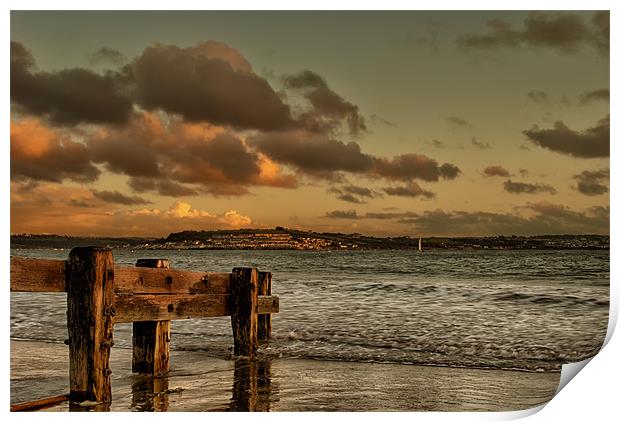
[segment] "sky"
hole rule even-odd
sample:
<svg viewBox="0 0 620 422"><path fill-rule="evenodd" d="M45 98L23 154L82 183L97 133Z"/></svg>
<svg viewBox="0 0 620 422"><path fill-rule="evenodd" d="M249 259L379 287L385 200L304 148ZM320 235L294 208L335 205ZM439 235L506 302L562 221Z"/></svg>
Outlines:
<svg viewBox="0 0 620 422"><path fill-rule="evenodd" d="M173 231L282 226L307 230L353 232L383 236L530 235L572 233L609 234L609 13L603 12L412 11L408 12L60 12L12 11L11 16L11 232L123 236L164 236Z"/></svg>

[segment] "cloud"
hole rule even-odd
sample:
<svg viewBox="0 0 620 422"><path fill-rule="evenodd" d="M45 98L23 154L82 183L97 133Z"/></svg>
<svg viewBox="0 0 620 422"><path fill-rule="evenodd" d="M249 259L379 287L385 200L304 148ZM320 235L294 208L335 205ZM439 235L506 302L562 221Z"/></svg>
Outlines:
<svg viewBox="0 0 620 422"><path fill-rule="evenodd" d="M391 180L397 180L408 181L414 179L419 179L427 181L437 181L441 178L446 179L455 179L461 172L457 166L449 163L445 163L440 166L437 161L422 154L409 153L396 156L391 159L383 158L374 158L373 173Z"/></svg>
<svg viewBox="0 0 620 422"><path fill-rule="evenodd" d="M446 120L451 128L451 129L466 128L470 128L472 127L471 123L464 119L460 118L456 116L450 116L446 118Z"/></svg>
<svg viewBox="0 0 620 422"><path fill-rule="evenodd" d="M525 193L529 194L548 193L553 194L557 193L556 189L549 185L545 184L535 184L516 182L512 182L510 179L504 182L504 190L510 193L516 194L520 194Z"/></svg>
<svg viewBox="0 0 620 422"><path fill-rule="evenodd" d="M164 196L178 197L198 195L199 192L195 189L183 184L176 183L166 179L160 180L156 180L152 178L144 177L131 177L128 182L128 184L134 191L138 192L155 191L161 195Z"/></svg>
<svg viewBox="0 0 620 422"><path fill-rule="evenodd" d="M490 177L494 176L503 177L509 177L510 173L506 169L501 166L495 165L491 166L489 166L484 169L484 171L483 171L485 175Z"/></svg>
<svg viewBox="0 0 620 422"><path fill-rule="evenodd" d="M422 189L417 183L412 182L407 185L403 186L387 187L382 190L387 194L391 196L398 196L409 197L413 198L418 197L433 198L436 194L430 191Z"/></svg>
<svg viewBox="0 0 620 422"><path fill-rule="evenodd" d="M109 72L101 75L85 69L75 68L51 72L36 72L34 59L29 51L20 43L11 40L10 86L11 101L23 111L36 116L47 117L55 124L66 125L74 125L79 123L114 124L126 123L132 111L132 103L119 82L118 75Z"/></svg>
<svg viewBox="0 0 620 422"><path fill-rule="evenodd" d="M194 122L205 121L218 125L225 125L243 129L275 130L290 127L292 123L289 108L264 79L254 74L249 64L236 50L217 42L205 42L194 47L182 48L172 45L156 44L147 48L126 68L135 87L135 97L138 103L147 110L163 110L169 113L182 115L185 120Z"/></svg>
<svg viewBox="0 0 620 422"><path fill-rule="evenodd" d="M586 170L572 177L577 180L577 190L583 194L589 196L600 195L609 192L609 186L608 188L610 172L608 168L592 171Z"/></svg>
<svg viewBox="0 0 620 422"><path fill-rule="evenodd" d="M12 120L10 131L11 167L11 179L24 179L55 182L59 183L66 179L82 183L91 182L97 179L100 172L90 161L90 152L84 144L73 141L69 136L46 127L37 119L29 118L18 121Z"/></svg>
<svg viewBox="0 0 620 422"><path fill-rule="evenodd" d="M521 177L524 177L528 175L529 173L530 172L526 169L520 169L518 170Z"/></svg>
<svg viewBox="0 0 620 422"><path fill-rule="evenodd" d="M124 205L135 205L148 204L153 203L139 196L131 196L123 194L117 191L101 191L92 189L91 191L95 198L99 199L105 202Z"/></svg>
<svg viewBox="0 0 620 422"><path fill-rule="evenodd" d="M135 190L141 192L152 190L168 196L191 196L201 191L216 195L245 195L248 186L270 186L288 188L297 187L295 176L283 174L278 164L248 147L243 139L225 129L204 123L187 123L175 118L169 118L166 122L153 113L143 113L134 117L127 126L121 128L101 130L92 135L89 140L89 147L95 162L104 164L109 171L130 176L129 185Z"/></svg>
<svg viewBox="0 0 620 422"><path fill-rule="evenodd" d="M491 148L491 146L489 143L485 142L479 141L474 137L472 137L471 142L472 146L473 146L478 149L482 150Z"/></svg>
<svg viewBox="0 0 620 422"><path fill-rule="evenodd" d="M334 210L336 211L327 212L325 216L325 217L329 218L338 219L356 219L360 218L357 214L355 210Z"/></svg>
<svg viewBox="0 0 620 422"><path fill-rule="evenodd" d="M336 194L338 199L342 200L346 202L354 203L359 204L366 203L360 198L374 198L381 195L369 188L349 184L338 187L331 187L328 192Z"/></svg>
<svg viewBox="0 0 620 422"><path fill-rule="evenodd" d="M526 18L522 29L514 29L510 23L501 19L493 19L486 22L490 30L484 35L470 34L456 38L457 47L468 50L486 50L504 48L533 47L542 47L554 49L566 54L574 53L585 47L593 48L603 55L609 55L609 13L604 11L595 13L589 21L583 13L555 12L537 12L530 12Z"/></svg>
<svg viewBox="0 0 620 422"><path fill-rule="evenodd" d="M263 133L249 138L249 143L259 151L277 162L292 165L307 173L319 174L323 172L346 171L354 173L367 172L372 166L374 158L362 152L358 143L354 142L346 143L332 139L325 135L299 130L294 131Z"/></svg>
<svg viewBox="0 0 620 422"><path fill-rule="evenodd" d="M417 231L431 235L459 235L463 236L472 235L476 236L489 235L530 235L553 234L582 233L594 233L607 234L609 230L609 209L592 208L584 212L575 212L564 206L546 203L534 203L525 208L533 214L529 216L507 213L454 211L446 212L440 209L433 211L427 211L417 217L401 220L401 223L414 225Z"/></svg>
<svg viewBox="0 0 620 422"><path fill-rule="evenodd" d="M124 64L129 60L123 54L116 50L108 47L101 47L88 58L91 64L95 65L103 63L107 63L119 66Z"/></svg>
<svg viewBox="0 0 620 422"><path fill-rule="evenodd" d="M251 225L252 221L250 217L239 214L236 210L228 210L219 220L233 227L241 227Z"/></svg>
<svg viewBox="0 0 620 422"><path fill-rule="evenodd" d="M238 210L230 210L221 214L196 208L186 201L175 202L167 208L117 209L116 205L94 199L90 190L49 183L42 183L35 187L25 189L19 184L13 183L11 187L11 232L16 233L52 233L85 236L164 236L170 233L186 230L210 230L245 227L252 225L259 227L250 217L245 215ZM96 207L88 206L96 202Z"/></svg>
<svg viewBox="0 0 620 422"><path fill-rule="evenodd" d="M609 103L610 97L610 93L609 89L599 89L597 90L587 91L582 93L579 97L579 101L581 105L584 105L596 101L603 101Z"/></svg>
<svg viewBox="0 0 620 422"><path fill-rule="evenodd" d="M371 114L370 119L370 123L373 125L379 125L379 124L390 127L397 127L399 126L395 123L390 121L376 114Z"/></svg>
<svg viewBox="0 0 620 422"><path fill-rule="evenodd" d="M410 230L414 230L427 236L461 236L530 235L584 233L609 234L609 207L592 207L584 211L574 211L564 205L545 202L527 203L520 209L521 213L492 212L476 211L445 211L441 209L425 211L421 213L407 212L368 213L359 216L354 210L342 211L332 211L325 214L325 218L362 220L367 219L392 220L400 224L413 226Z"/></svg>
<svg viewBox="0 0 620 422"><path fill-rule="evenodd" d="M529 140L538 145L556 152L565 154L580 158L590 158L609 157L610 127L610 119L608 114L594 126L580 132L569 129L562 121L555 121L553 129L541 129L535 126L532 129L523 131Z"/></svg>
<svg viewBox="0 0 620 422"><path fill-rule="evenodd" d="M360 115L358 106L346 101L332 90L321 76L309 70L305 70L296 74L284 77L284 85L289 89L301 91L304 98L312 105L312 109L303 113L299 118L306 128L323 132L332 130L342 122L346 122L350 134L355 135L366 131L365 119Z"/></svg>
<svg viewBox="0 0 620 422"><path fill-rule="evenodd" d="M536 103L548 103L550 100L548 94L543 91L529 91L527 95L530 100Z"/></svg>

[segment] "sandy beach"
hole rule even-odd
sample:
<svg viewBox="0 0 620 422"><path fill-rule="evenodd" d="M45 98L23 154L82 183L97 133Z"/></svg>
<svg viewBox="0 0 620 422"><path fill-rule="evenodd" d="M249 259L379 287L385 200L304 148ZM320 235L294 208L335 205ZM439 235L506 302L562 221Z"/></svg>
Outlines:
<svg viewBox="0 0 620 422"><path fill-rule="evenodd" d="M488 370L393 364L386 364L298 359L259 359L255 362L227 360L210 357L201 352L173 351L170 376L154 380L131 373L131 349L114 347L112 354L112 383L113 401L110 406L70 407L67 402L45 409L51 411L109 410L114 411L392 411L503 411L527 409L548 401L552 398L559 382L560 372L535 373L500 370ZM68 388L68 348L61 344L27 341L11 341L11 404L67 393Z"/></svg>

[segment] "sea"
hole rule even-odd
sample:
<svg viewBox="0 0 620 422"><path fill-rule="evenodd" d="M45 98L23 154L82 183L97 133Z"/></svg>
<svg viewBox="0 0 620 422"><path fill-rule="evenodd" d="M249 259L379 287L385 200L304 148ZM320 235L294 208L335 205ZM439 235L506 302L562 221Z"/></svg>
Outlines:
<svg viewBox="0 0 620 422"><path fill-rule="evenodd" d="M580 361L596 354L603 344L608 324L610 259L608 250L429 250L422 252L407 250L322 251L190 250L144 250L114 249L113 253L116 264L134 265L138 258L167 258L172 268L214 272L230 272L234 267L245 266L273 272L273 294L280 296L280 312L272 317L272 339L260 347L259 354L270 361L299 359L303 360L434 366L533 372L558 372L564 363ZM10 339L62 344L66 337L66 295L53 293L11 293ZM206 357L230 359L232 351L232 331L229 317L172 321L172 351L195 351ZM11 249L12 256L66 260L69 250L35 249ZM115 348L131 349L131 324L116 324L114 332Z"/></svg>

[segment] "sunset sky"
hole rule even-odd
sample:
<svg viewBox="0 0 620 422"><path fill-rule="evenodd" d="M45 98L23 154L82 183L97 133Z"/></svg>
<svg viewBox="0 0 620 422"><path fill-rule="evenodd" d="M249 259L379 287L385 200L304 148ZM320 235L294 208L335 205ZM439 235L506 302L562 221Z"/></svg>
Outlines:
<svg viewBox="0 0 620 422"><path fill-rule="evenodd" d="M282 226L307 230L353 232L384 236L609 233L609 13L601 12L120 12L11 12L11 232L125 236L161 236L173 231Z"/></svg>

